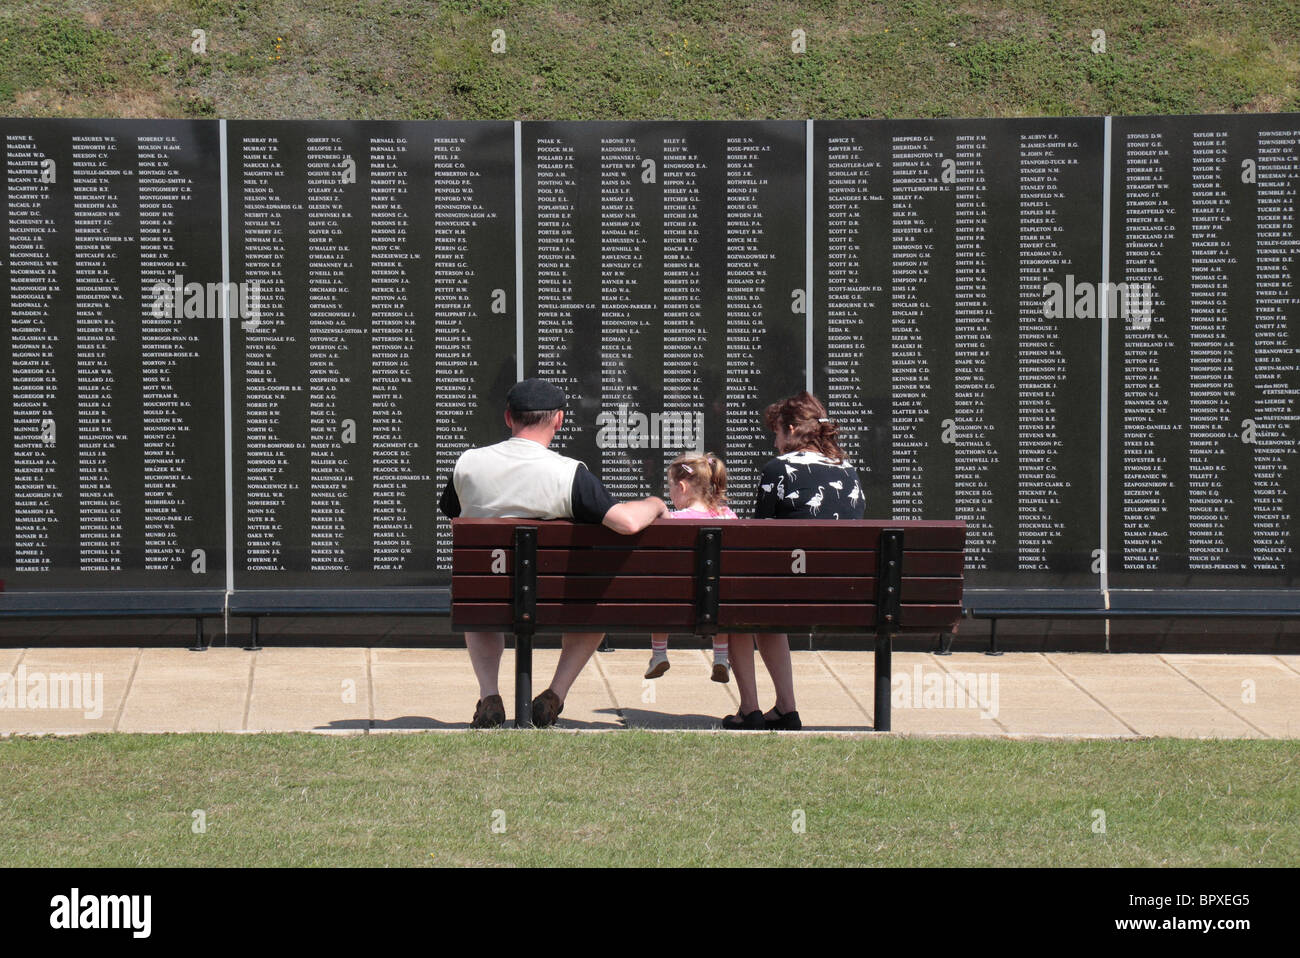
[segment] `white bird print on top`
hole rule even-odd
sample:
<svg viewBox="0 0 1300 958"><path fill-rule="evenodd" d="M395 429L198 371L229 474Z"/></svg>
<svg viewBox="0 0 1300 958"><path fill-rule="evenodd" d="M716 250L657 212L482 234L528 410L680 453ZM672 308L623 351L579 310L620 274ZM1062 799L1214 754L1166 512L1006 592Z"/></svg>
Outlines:
<svg viewBox="0 0 1300 958"><path fill-rule="evenodd" d="M774 484L761 484L761 488L764 493L767 493L772 491L774 487Z"/></svg>
<svg viewBox="0 0 1300 958"><path fill-rule="evenodd" d="M807 503L814 515L816 515L824 499L824 486L819 485L817 493L809 499Z"/></svg>
<svg viewBox="0 0 1300 958"><path fill-rule="evenodd" d="M786 499L798 501L799 497L799 490L795 489L789 494L783 497Z"/></svg>
<svg viewBox="0 0 1300 958"><path fill-rule="evenodd" d="M829 486L834 488L838 491L842 491L843 487L843 481L838 480L828 482Z"/></svg>
<svg viewBox="0 0 1300 958"><path fill-rule="evenodd" d="M778 499L784 498L784 476L777 482L776 494Z"/></svg>
<svg viewBox="0 0 1300 958"><path fill-rule="evenodd" d="M859 482L855 482L854 486L849 494L849 498L855 505L859 499L863 497L861 491Z"/></svg>
<svg viewBox="0 0 1300 958"><path fill-rule="evenodd" d="M797 474L797 470L791 465L787 463L785 466L785 469L788 476L793 479Z"/></svg>

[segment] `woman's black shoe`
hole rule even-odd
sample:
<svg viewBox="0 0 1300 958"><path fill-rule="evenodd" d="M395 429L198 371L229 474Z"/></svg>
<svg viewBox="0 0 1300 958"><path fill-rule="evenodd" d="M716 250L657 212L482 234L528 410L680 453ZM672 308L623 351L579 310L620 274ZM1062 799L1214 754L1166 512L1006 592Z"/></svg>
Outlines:
<svg viewBox="0 0 1300 958"><path fill-rule="evenodd" d="M802 723L797 711L792 711L788 713L783 713L778 709L773 707L776 718L765 719L764 727L769 730L802 730Z"/></svg>
<svg viewBox="0 0 1300 958"><path fill-rule="evenodd" d="M763 714L759 709L747 714L728 715L721 720L722 729L733 730L762 730L766 727Z"/></svg>

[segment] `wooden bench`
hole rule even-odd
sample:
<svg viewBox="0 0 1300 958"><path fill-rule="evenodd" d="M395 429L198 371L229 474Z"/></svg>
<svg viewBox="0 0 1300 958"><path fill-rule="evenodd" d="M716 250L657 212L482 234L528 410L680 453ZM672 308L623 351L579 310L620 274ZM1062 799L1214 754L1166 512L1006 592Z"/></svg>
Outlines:
<svg viewBox="0 0 1300 958"><path fill-rule="evenodd" d="M453 631L510 631L516 635L516 727L531 726L531 664L533 635L571 631L628 633L689 632L702 636L723 632L875 633L875 729L890 730L891 654L894 633L951 633L961 616L965 525L962 521L810 520L660 520L636 535L622 536L597 525L513 519L457 519L453 521L453 566L451 624Z"/></svg>

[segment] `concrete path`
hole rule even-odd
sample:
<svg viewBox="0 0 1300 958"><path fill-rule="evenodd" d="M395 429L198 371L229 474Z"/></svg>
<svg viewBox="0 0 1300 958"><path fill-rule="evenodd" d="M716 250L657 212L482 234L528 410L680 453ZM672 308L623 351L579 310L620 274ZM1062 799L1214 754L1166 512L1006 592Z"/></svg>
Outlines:
<svg viewBox="0 0 1300 958"><path fill-rule="evenodd" d="M0 735L85 732L300 731L355 733L466 729L478 693L463 649L268 648L255 652L215 647L199 653L176 649L31 649L0 650ZM1300 656L1009 653L998 658L967 652L941 658L927 653L894 653L893 731L900 734L1023 737L1127 738L1149 736L1256 738L1300 738ZM716 729L719 717L737 710L735 685L710 682L708 652L673 649L670 672L653 682L642 679L649 651L598 653L568 695L561 729ZM873 726L873 654L866 652L793 652L799 710L807 730L867 733ZM545 687L559 652L541 649L535 653L534 694ZM507 649L501 674L503 698L513 713L513 653ZM774 694L760 663L760 701L770 707Z"/></svg>

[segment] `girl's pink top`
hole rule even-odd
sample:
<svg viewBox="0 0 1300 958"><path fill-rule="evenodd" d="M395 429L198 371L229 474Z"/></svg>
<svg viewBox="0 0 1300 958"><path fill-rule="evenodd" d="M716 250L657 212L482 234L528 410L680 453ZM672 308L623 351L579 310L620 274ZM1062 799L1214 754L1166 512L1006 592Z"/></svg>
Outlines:
<svg viewBox="0 0 1300 958"><path fill-rule="evenodd" d="M713 512L703 509L687 509L671 512L668 518L693 519L708 519L712 518L727 519L738 519L738 517L729 507L723 506L719 511Z"/></svg>

